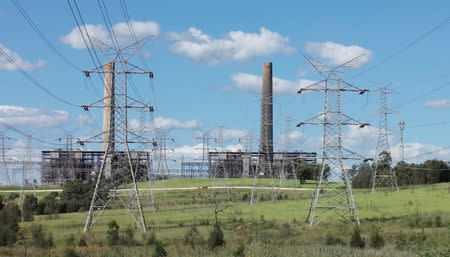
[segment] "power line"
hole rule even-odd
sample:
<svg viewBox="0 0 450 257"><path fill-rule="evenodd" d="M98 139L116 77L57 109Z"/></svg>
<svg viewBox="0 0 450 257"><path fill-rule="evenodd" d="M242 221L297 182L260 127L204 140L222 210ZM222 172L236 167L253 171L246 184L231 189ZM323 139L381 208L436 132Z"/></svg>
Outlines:
<svg viewBox="0 0 450 257"><path fill-rule="evenodd" d="M379 62L364 70L363 70L352 77L353 78L355 78L380 66L387 62L393 58L406 51L416 44L428 37L438 30L445 26L450 20L450 15L429 30L422 34L411 42L405 46L402 47L390 55L380 61Z"/></svg>
<svg viewBox="0 0 450 257"><path fill-rule="evenodd" d="M47 94L61 102L68 105L75 107L79 107L81 106L72 103L58 96L49 90L36 80L23 69L20 65L16 63L14 59L9 55L8 54L5 49L0 46L0 52L7 58L9 62L15 66L17 70L19 70L22 74L24 76L29 80L37 87Z"/></svg>
<svg viewBox="0 0 450 257"><path fill-rule="evenodd" d="M54 143L43 140L44 139L37 138L18 129L1 120L0 119L0 124L6 128L12 131L25 137L30 137L34 140L38 142L50 145L59 146L59 144Z"/></svg>
<svg viewBox="0 0 450 257"><path fill-rule="evenodd" d="M15 5L18 10L28 23L49 48L55 52L57 56L58 56L62 59L68 64L74 68L79 71L82 71L78 66L73 63L70 59L66 57L57 49L45 35L33 21L21 5L18 0L11 0L11 2Z"/></svg>

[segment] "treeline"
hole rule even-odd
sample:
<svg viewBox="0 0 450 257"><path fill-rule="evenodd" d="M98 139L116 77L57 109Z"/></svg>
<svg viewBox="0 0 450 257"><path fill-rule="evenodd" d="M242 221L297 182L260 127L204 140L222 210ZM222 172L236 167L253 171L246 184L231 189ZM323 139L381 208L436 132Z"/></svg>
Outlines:
<svg viewBox="0 0 450 257"><path fill-rule="evenodd" d="M392 169L396 174L398 186L403 186L425 184L430 184L450 182L450 168L444 161L438 160L428 160L420 164L400 162L395 165ZM371 178L373 170L376 168L376 164L362 163L358 165L353 165L350 170L350 174L352 178L353 187L358 188L367 188L371 187ZM384 167L385 169L389 169L391 167Z"/></svg>

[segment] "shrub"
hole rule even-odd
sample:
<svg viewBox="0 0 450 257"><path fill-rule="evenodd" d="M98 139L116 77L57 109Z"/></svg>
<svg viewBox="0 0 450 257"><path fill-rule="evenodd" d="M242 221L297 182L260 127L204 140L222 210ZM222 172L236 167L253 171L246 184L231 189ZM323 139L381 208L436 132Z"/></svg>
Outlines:
<svg viewBox="0 0 450 257"><path fill-rule="evenodd" d="M54 246L52 233L46 233L41 225L32 224L30 228L31 232L31 235L32 245L39 248L51 248Z"/></svg>
<svg viewBox="0 0 450 257"><path fill-rule="evenodd" d="M161 241L157 240L154 242L155 246L154 251L152 255L152 257L163 257L167 256L167 253Z"/></svg>
<svg viewBox="0 0 450 257"><path fill-rule="evenodd" d="M15 192L11 193L10 193L7 198L7 201L13 201L19 198L20 196L20 194Z"/></svg>
<svg viewBox="0 0 450 257"><path fill-rule="evenodd" d="M403 233L401 232L397 234L396 233L395 240L396 249L400 250L404 250L408 240L407 239L406 235Z"/></svg>
<svg viewBox="0 0 450 257"><path fill-rule="evenodd" d="M17 232L14 231L4 226L0 226L0 246L5 246L14 244L17 240Z"/></svg>
<svg viewBox="0 0 450 257"><path fill-rule="evenodd" d="M119 233L119 226L115 220L112 220L112 221L108 223L107 238L107 244L111 246L116 245L118 244L120 240Z"/></svg>
<svg viewBox="0 0 450 257"><path fill-rule="evenodd" d="M87 244L85 237L84 239L84 235L82 235L79 240L77 245L80 247L84 247L88 245Z"/></svg>
<svg viewBox="0 0 450 257"><path fill-rule="evenodd" d="M342 239L335 236L331 234L327 234L327 235L325 243L327 245L340 245L344 246L345 244L345 243Z"/></svg>
<svg viewBox="0 0 450 257"><path fill-rule="evenodd" d="M351 236L350 245L351 247L356 248L364 248L366 243L365 242L364 238L361 236L361 232L359 227L357 226L355 226Z"/></svg>
<svg viewBox="0 0 450 257"><path fill-rule="evenodd" d="M145 245L151 245L155 244L156 240L157 242L156 236L154 232L147 232L147 233L142 236L144 236L143 240Z"/></svg>
<svg viewBox="0 0 450 257"><path fill-rule="evenodd" d="M280 234L283 236L292 236L295 232L295 231L291 224L287 223L283 223L280 228Z"/></svg>
<svg viewBox="0 0 450 257"><path fill-rule="evenodd" d="M224 236L221 224L218 222L216 223L215 223L212 231L210 232L208 240L208 245L211 250L212 248L212 250L225 244Z"/></svg>
<svg viewBox="0 0 450 257"><path fill-rule="evenodd" d="M34 219L34 215L38 206L38 200L34 195L30 194L26 194L25 196L21 208L22 206L22 213L23 221L27 221L26 222L35 220Z"/></svg>
<svg viewBox="0 0 450 257"><path fill-rule="evenodd" d="M443 222L441 216L440 217L439 215L435 217L435 222L434 220L435 226L436 227L443 227Z"/></svg>
<svg viewBox="0 0 450 257"><path fill-rule="evenodd" d="M73 234L69 235L64 241L66 246L73 246L75 243L75 238Z"/></svg>
<svg viewBox="0 0 450 257"><path fill-rule="evenodd" d="M244 193L242 196L241 200L244 201L249 201L249 197L248 193Z"/></svg>
<svg viewBox="0 0 450 257"><path fill-rule="evenodd" d="M187 232L184 237L184 244L187 245L191 246L193 248L198 245L200 245L204 243L204 239L203 239L198 231L196 226L192 226Z"/></svg>
<svg viewBox="0 0 450 257"><path fill-rule="evenodd" d="M373 227L371 232L370 239L370 245L371 247L376 249L380 249L384 247L384 239L381 232L380 228L376 227Z"/></svg>
<svg viewBox="0 0 450 257"><path fill-rule="evenodd" d="M125 231L124 230L124 234L121 238L121 240L122 244L127 245L137 245L137 243L134 236L134 229L129 225Z"/></svg>

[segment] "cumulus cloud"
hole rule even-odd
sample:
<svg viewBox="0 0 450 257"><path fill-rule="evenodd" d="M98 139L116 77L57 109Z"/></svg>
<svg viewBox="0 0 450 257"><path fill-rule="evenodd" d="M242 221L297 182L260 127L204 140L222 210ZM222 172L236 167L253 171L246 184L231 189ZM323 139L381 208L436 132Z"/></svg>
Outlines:
<svg viewBox="0 0 450 257"><path fill-rule="evenodd" d="M325 42L310 42L306 43L305 50L310 53L316 55L330 64L335 65L339 65L356 57L362 55L361 57L348 65L353 68L359 68L366 63L371 59L373 54L372 51L357 45L348 45L348 46L336 43L331 41Z"/></svg>
<svg viewBox="0 0 450 257"><path fill-rule="evenodd" d="M441 99L443 100L434 100L425 102L425 104L423 104L427 107L434 108L449 108L450 106L450 100L446 99Z"/></svg>
<svg viewBox="0 0 450 257"><path fill-rule="evenodd" d="M62 124L68 121L69 115L66 111L56 110L45 110L34 108L20 106L6 105L0 105L0 120L5 122L12 126L26 127L39 128L43 128L54 127Z"/></svg>
<svg viewBox="0 0 450 257"><path fill-rule="evenodd" d="M201 126L200 125L197 120L189 120L183 121L173 118L169 118L160 116L155 118L152 122L144 125L144 129L149 130L160 130L181 129L195 129ZM139 121L135 119L131 119L129 123L130 123L130 126L134 129L138 129L140 124L139 125Z"/></svg>
<svg viewBox="0 0 450 257"><path fill-rule="evenodd" d="M5 53L19 66L24 70L29 71L39 69L45 66L45 61L41 60L38 60L35 62L28 61L24 59L17 53L7 48L3 45L0 42L0 48L2 48ZM12 71L17 69L15 65L12 63L10 61L5 55L1 54L0 57L0 70L3 70Z"/></svg>
<svg viewBox="0 0 450 257"><path fill-rule="evenodd" d="M261 93L262 87L262 77L258 75L251 74L245 73L236 73L231 76L231 79L234 83L234 85L225 89L228 91L237 91L253 93ZM289 95L296 94L298 90L305 87L315 83L315 81L305 79L301 79L296 81L292 81L283 79L277 77L273 77L273 93L276 95Z"/></svg>
<svg viewBox="0 0 450 257"><path fill-rule="evenodd" d="M191 27L186 31L181 33L171 32L168 37L176 42L172 46L172 51L176 53L184 55L192 59L202 61L207 63L213 65L228 61L240 61L257 56L265 56L277 53L289 54L294 50L289 44L288 38L278 33L262 27L258 33L248 33L241 31L231 31L225 36L221 38L214 38L206 34L199 29Z"/></svg>
<svg viewBox="0 0 450 257"><path fill-rule="evenodd" d="M151 21L131 21L130 24L133 28L135 35L138 40L142 39L151 35L155 36L159 35L160 29L159 24L155 22ZM97 40L107 44L111 46L113 45L110 38L108 31L105 26L101 25L86 24L86 29L89 35ZM130 44L134 41L128 26L127 22L121 22L113 25L113 30L115 34L120 45L123 46ZM69 45L73 48L78 49L82 49L86 48L83 38L77 26L71 32L61 38L62 42ZM86 38L86 33L84 28L80 28L84 35Z"/></svg>

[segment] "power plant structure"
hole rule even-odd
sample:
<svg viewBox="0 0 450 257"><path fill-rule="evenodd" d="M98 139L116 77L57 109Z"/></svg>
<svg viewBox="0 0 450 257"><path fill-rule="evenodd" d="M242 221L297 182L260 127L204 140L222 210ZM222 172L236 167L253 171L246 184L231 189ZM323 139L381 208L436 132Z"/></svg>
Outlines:
<svg viewBox="0 0 450 257"><path fill-rule="evenodd" d="M259 151L251 151L251 148L246 151L227 151L223 149L219 149L215 151L208 151L207 170L208 174L204 174L203 165L199 162L182 162L182 167L181 172L183 176L191 177L195 177L197 172L212 177L246 178L258 176L270 178L278 178L281 174L285 174L285 178L295 178L293 163L317 163L317 156L315 152L293 151L274 151L273 136L273 86L272 69L273 65L270 61L263 64L260 128Z"/></svg>

